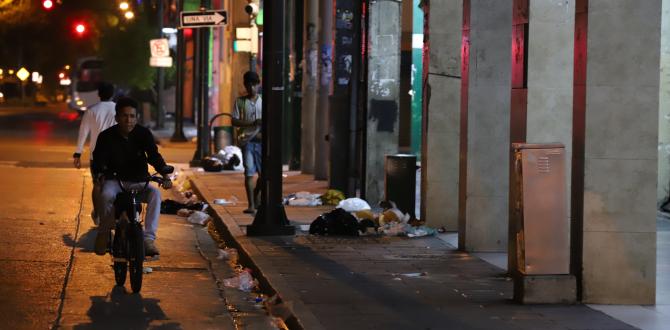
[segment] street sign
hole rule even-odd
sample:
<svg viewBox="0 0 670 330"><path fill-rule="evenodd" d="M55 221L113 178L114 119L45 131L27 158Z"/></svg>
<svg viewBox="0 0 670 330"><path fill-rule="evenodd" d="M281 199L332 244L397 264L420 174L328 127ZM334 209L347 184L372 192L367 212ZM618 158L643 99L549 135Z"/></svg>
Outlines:
<svg viewBox="0 0 670 330"><path fill-rule="evenodd" d="M227 12L224 10L211 10L207 11L199 11L181 12L180 17L180 24L182 28L202 27L206 27L221 26L227 24Z"/></svg>
<svg viewBox="0 0 670 330"><path fill-rule="evenodd" d="M171 57L167 56L169 57L150 57L150 66L153 67L172 67L173 62Z"/></svg>
<svg viewBox="0 0 670 330"><path fill-rule="evenodd" d="M169 57L170 55L168 41L168 39L163 38L161 39L154 39L150 40L150 44L151 56L154 57Z"/></svg>
<svg viewBox="0 0 670 330"><path fill-rule="evenodd" d="M18 78L22 81L24 81L30 76L30 72L28 70L23 67L22 66L16 74Z"/></svg>

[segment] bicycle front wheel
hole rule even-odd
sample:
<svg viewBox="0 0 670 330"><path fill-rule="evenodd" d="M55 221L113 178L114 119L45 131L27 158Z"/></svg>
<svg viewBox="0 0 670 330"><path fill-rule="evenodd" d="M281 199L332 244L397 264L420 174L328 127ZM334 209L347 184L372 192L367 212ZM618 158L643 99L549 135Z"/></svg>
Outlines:
<svg viewBox="0 0 670 330"><path fill-rule="evenodd" d="M134 293L138 293L141 289L143 272L143 263L145 256L143 237L143 231L140 224L134 224L129 228L130 234L128 238L129 247L128 252L130 281L132 290Z"/></svg>
<svg viewBox="0 0 670 330"><path fill-rule="evenodd" d="M125 239L123 239L121 231L117 228L113 239L112 248L112 253L114 260L113 267L115 275L115 281L118 286L122 286L125 284L127 272L127 261L123 260L126 254L124 250L125 244Z"/></svg>

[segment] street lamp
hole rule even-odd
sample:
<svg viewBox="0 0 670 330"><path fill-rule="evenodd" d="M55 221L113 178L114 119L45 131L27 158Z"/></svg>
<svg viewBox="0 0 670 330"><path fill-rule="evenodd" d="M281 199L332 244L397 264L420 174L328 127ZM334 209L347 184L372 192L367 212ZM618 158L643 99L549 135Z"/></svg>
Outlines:
<svg viewBox="0 0 670 330"><path fill-rule="evenodd" d="M125 11L129 9L129 5L128 2L124 2L126 1L119 3L119 8L123 11Z"/></svg>
<svg viewBox="0 0 670 330"><path fill-rule="evenodd" d="M124 17L129 20L134 18L134 13L131 11L127 11L126 13L125 11Z"/></svg>

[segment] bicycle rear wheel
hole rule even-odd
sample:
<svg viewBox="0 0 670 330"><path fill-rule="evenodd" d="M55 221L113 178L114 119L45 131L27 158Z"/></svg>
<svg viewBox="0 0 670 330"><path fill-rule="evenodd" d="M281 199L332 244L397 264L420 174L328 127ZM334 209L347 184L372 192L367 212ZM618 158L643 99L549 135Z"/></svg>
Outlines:
<svg viewBox="0 0 670 330"><path fill-rule="evenodd" d="M141 290L143 271L143 263L145 256L143 237L143 231L140 224L133 224L129 230L128 245L129 269L132 292L137 293Z"/></svg>

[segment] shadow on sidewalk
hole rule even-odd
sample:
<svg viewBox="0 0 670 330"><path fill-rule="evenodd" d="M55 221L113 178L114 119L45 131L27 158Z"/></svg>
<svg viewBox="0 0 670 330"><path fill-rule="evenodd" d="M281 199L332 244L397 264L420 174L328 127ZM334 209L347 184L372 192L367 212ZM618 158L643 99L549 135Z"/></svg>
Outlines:
<svg viewBox="0 0 670 330"><path fill-rule="evenodd" d="M91 304L87 314L90 319L90 323L81 324L74 326L74 329L164 329L182 329L181 324L176 322L169 322L153 325L150 324L155 321L169 320L159 305L159 300L155 299L145 299L139 294L129 294L124 287L115 286L109 295L105 296L90 296Z"/></svg>

